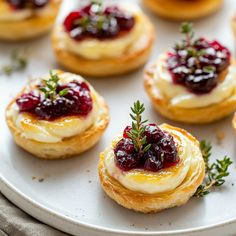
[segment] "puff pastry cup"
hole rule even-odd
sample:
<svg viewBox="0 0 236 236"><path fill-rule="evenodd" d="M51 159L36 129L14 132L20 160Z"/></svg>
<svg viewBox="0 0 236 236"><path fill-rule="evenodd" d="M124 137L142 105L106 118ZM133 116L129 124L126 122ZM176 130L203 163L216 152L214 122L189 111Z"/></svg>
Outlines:
<svg viewBox="0 0 236 236"><path fill-rule="evenodd" d="M95 91L91 85L86 82L80 76L73 74L57 70L53 70L60 78L67 79L73 78L73 80L84 81L89 87L93 102L93 109L85 116L81 118L76 115L65 115L52 120L40 120L34 115L24 112L20 113L17 109L16 115L23 114L20 120L14 119L15 115L14 110L16 106L16 99L30 90L40 83L36 80L34 81L22 90L9 104L6 111L6 118L7 124L16 143L18 145L25 150L37 157L45 159L62 159L77 155L91 148L99 141L108 125L109 121L109 110L107 105L103 98ZM38 139L42 134L40 130L44 127L49 133L46 138L51 135L59 135L59 140L51 142ZM85 123L87 119L92 119L89 125ZM67 131L74 133L70 135L65 135ZM93 120L90 116L93 111ZM76 129L81 130L76 133ZM88 127L84 130L83 126ZM31 133L34 136L30 137ZM49 77L47 75L44 79ZM76 118L80 119L78 122Z"/></svg>
<svg viewBox="0 0 236 236"><path fill-rule="evenodd" d="M165 18L173 20L191 20L201 18L210 14L211 14L216 11L219 10L223 3L223 0L169 0L143 0L143 4L158 15Z"/></svg>
<svg viewBox="0 0 236 236"><path fill-rule="evenodd" d="M144 75L144 86L146 91L149 96L154 107L160 114L167 118L171 120L187 123L194 124L204 124L213 122L221 119L231 114L235 111L236 107L236 89L234 89L233 93L226 99L221 102L204 107L200 108L191 108L193 109L176 107L175 105L170 104L168 99L164 96L159 88L155 85L153 77L154 72L156 65L150 65L146 69Z"/></svg>
<svg viewBox="0 0 236 236"><path fill-rule="evenodd" d="M88 49L87 46L89 47L94 44L99 44L100 42L106 43L107 42L114 44L111 49L104 47L100 51L104 52L110 51L109 54L113 54L110 52L115 52L120 54L120 48L122 44L127 46L125 51L121 55L113 56L104 56L102 55L97 58L92 59L87 57L83 55L79 55L77 49L77 52L68 49L67 43L65 39L67 33L65 31L64 27L60 25L55 26L52 35L52 45L57 59L60 64L69 70L78 73L90 76L99 77L104 77L118 75L130 72L145 64L151 52L155 37L155 31L153 26L149 19L138 8L138 19L135 24L136 30L132 29L123 36L123 35L111 38L112 39L105 39L93 41L82 49L80 52ZM133 42L127 43L127 40L130 34L134 34L134 30L137 34L137 28L140 31L140 26L142 23L142 32L140 32L138 37ZM83 40L76 42L73 38L74 44L75 49L76 47L75 42L79 45L86 41L88 39L84 38ZM91 50L91 52L86 54L92 55L95 54L95 51L98 51L99 45L97 45L96 49Z"/></svg>
<svg viewBox="0 0 236 236"><path fill-rule="evenodd" d="M46 9L41 9L37 11L42 11L43 13L34 14L30 16L25 19L14 21L0 20L0 40L7 41L14 41L12 42L18 41L27 40L41 36L49 32L51 28L52 28L58 13L61 1L62 0L50 0L50 2L43 8L48 8ZM5 4L4 3L0 3L0 7L1 9L1 4ZM19 10L14 10L17 11L21 11Z"/></svg>
<svg viewBox="0 0 236 236"><path fill-rule="evenodd" d="M100 160L98 169L102 187L109 197L116 201L119 204L126 208L145 213L158 212L165 209L185 204L189 199L196 191L199 185L201 185L205 175L205 166L199 146L199 142L190 134L184 130L179 128L174 127L166 124L159 126L164 130L169 132L174 135L177 140L179 134L183 135L188 141L191 146L192 158L191 164L186 176L183 180L178 186L171 190L158 193L145 193L129 189L125 187L116 179L109 174L106 168L105 161L104 161L108 152L106 151L100 154ZM173 178L177 178L175 174L176 168L170 167L162 170L159 177L159 181L164 178L166 174L171 173L173 174ZM185 144L180 142L179 145L179 151L181 148L186 149ZM111 145L114 146L115 142ZM144 184L146 182L141 182ZM158 185L158 182L155 184ZM165 184L168 185L168 182Z"/></svg>
<svg viewBox="0 0 236 236"><path fill-rule="evenodd" d="M189 42L185 39L170 50L160 55L157 61L146 67L144 74L144 86L146 91L150 98L153 105L159 113L171 120L195 124L199 124L208 123L219 120L231 114L236 108L236 64L234 59L228 49L215 40L210 41L202 37L202 38L193 39ZM192 33L191 25L187 23L183 23L181 27L182 33L185 29L187 35Z"/></svg>

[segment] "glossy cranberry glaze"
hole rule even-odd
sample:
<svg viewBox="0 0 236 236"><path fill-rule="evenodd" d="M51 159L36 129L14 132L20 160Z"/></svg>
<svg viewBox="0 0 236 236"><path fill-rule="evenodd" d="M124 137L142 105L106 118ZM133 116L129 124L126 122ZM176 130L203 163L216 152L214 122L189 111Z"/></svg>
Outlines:
<svg viewBox="0 0 236 236"><path fill-rule="evenodd" d="M82 40L85 38L90 38L107 39L116 37L126 32L130 31L133 27L135 23L134 17L115 6L111 6L106 8L101 11L97 11L97 4L90 4L81 9L77 11L71 12L66 18L64 22L64 26L65 30L69 33L70 37L78 41Z"/></svg>
<svg viewBox="0 0 236 236"><path fill-rule="evenodd" d="M13 7L11 8L17 9L32 8L32 9L41 8L45 6L45 5L49 3L50 0L7 0L7 2Z"/></svg>
<svg viewBox="0 0 236 236"><path fill-rule="evenodd" d="M91 111L93 107L93 103L88 85L84 82L73 81L65 85L59 85L57 89L58 93L67 87L68 93L64 96L58 96L53 100L46 98L42 95L30 93L26 93L22 95L16 101L19 108L20 112L28 112L36 116L40 119L51 120L62 117L66 116L79 115L85 116Z"/></svg>
<svg viewBox="0 0 236 236"><path fill-rule="evenodd" d="M124 171L128 171L132 169L144 169L144 170L156 172L160 170L177 164L179 161L176 144L172 136L168 133L162 130L154 124L150 124L146 126L144 134L147 140L147 144L151 144L151 148L146 152L137 152L131 139L128 137L127 132L131 130L131 127L129 126L126 127L123 134L123 138L118 142L114 150L116 164L120 169Z"/></svg>
<svg viewBox="0 0 236 236"><path fill-rule="evenodd" d="M229 50L216 41L209 41L203 38L200 38L194 42L193 49L198 52L202 50L202 56L201 53L198 57L190 55L187 48L181 48L175 47L173 51L168 54L167 65L170 72L175 83L183 85L190 91L197 94L202 94L209 93L218 83L218 78L219 74L223 71L229 66L230 62L230 54Z"/></svg>

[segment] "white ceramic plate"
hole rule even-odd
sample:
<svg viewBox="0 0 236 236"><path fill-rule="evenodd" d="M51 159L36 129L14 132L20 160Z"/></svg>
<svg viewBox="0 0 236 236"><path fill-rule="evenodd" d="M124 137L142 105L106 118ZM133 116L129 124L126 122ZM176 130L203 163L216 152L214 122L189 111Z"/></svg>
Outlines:
<svg viewBox="0 0 236 236"><path fill-rule="evenodd" d="M77 158L59 161L46 161L37 159L22 150L15 145L5 123L4 116L5 107L10 100L22 87L27 82L27 77L40 75L57 66L50 46L49 37L45 37L31 43L17 44L0 44L0 56L1 64L5 63L11 51L16 48L27 49L30 57L29 66L26 72L16 74L10 77L0 76L0 99L1 103L0 112L1 135L0 142L0 189L10 200L30 214L44 222L57 228L74 235L106 235L128 234L139 235L145 235L182 234L232 223L236 221L236 186L232 186L236 179L235 166L236 162L235 155L235 135L231 126L231 117L217 123L206 126L189 126L168 121L158 115L152 108L142 86L142 69L127 76L104 79L88 79L94 86L108 101L111 111L111 123L103 138L98 145L86 153ZM129 106L138 99L145 103L147 109L145 114L150 121L160 123L165 122L185 128L201 139L211 140L214 145L214 151L213 158L222 157L226 154L232 157L235 163L230 169L231 175L227 178L227 182L222 189L207 196L203 199L192 198L185 206L164 211L158 214L145 215L130 211L119 206L105 195L99 184L97 169L99 154L111 140L115 136L129 123ZM236 7L235 0L227 0L223 9L215 15L195 23L197 34L219 39L233 51L234 42L229 23ZM151 19L156 26L158 38L151 59L155 58L164 50L173 45L180 37L178 32L179 24L158 19L150 14ZM221 145L217 145L216 131L225 131L225 139ZM63 8L64 13L72 6L67 5L76 1L67 1Z"/></svg>

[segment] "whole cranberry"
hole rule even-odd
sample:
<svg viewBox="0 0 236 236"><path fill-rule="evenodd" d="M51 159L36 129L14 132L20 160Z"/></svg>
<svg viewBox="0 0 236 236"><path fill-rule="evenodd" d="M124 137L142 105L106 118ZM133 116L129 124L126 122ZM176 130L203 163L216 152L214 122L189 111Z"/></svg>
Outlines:
<svg viewBox="0 0 236 236"><path fill-rule="evenodd" d="M150 151L147 151L144 155L144 157L146 160L144 164L144 169L146 170L155 172L163 168L163 163L156 154L149 150Z"/></svg>
<svg viewBox="0 0 236 236"><path fill-rule="evenodd" d="M38 96L33 95L32 93L25 93L27 94L23 94L16 100L16 104L18 105L20 112L22 112L33 111L37 106L40 102L40 97Z"/></svg>
<svg viewBox="0 0 236 236"><path fill-rule="evenodd" d="M75 28L75 21L82 18L83 17L79 11L75 11L71 12L65 19L64 22L64 26L66 31L69 32Z"/></svg>
<svg viewBox="0 0 236 236"><path fill-rule="evenodd" d="M132 128L131 126L128 126L124 129L123 134L124 139L125 138L129 138L128 134L126 133L129 132L130 132Z"/></svg>
<svg viewBox="0 0 236 236"><path fill-rule="evenodd" d="M145 127L144 135L146 136L147 142L148 143L157 143L164 135L163 131L156 125L154 124L150 124Z"/></svg>

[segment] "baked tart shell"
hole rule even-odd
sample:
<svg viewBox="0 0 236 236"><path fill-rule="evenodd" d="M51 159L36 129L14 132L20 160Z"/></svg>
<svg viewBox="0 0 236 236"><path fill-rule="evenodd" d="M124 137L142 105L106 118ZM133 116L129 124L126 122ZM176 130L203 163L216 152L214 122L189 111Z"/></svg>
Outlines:
<svg viewBox="0 0 236 236"><path fill-rule="evenodd" d="M154 71L155 66L149 65L146 69L144 73L144 86L146 91L149 96L154 107L160 114L167 118L171 120L176 121L193 124L201 124L210 123L221 119L228 116L236 110L236 88L232 95L226 99L219 103L204 107L200 108L195 108L189 109L177 107L170 104L167 98L164 97L159 89L155 86L153 77ZM235 61L232 62L235 64Z"/></svg>
<svg viewBox="0 0 236 236"><path fill-rule="evenodd" d="M219 10L223 3L223 0L199 0L195 1L189 0L191 1L181 0L164 0L166 1L160 0L143 0L143 4L155 13L161 17L166 18L172 20L182 21L183 20L192 20L204 17L218 10Z"/></svg>
<svg viewBox="0 0 236 236"><path fill-rule="evenodd" d="M22 135L22 131L16 126L10 116L6 115L7 124L16 143L19 146L28 152L39 158L48 159L63 159L71 157L82 153L93 147L100 139L102 136L109 123L109 111L108 106L104 100L100 95L96 94L96 98L97 98L100 109L99 114L94 124L88 129L84 132L78 135L71 137L62 139L62 141L55 143L45 143L26 138ZM15 101L15 99L7 106L7 112L12 105Z"/></svg>
<svg viewBox="0 0 236 236"><path fill-rule="evenodd" d="M117 58L113 58L93 60L87 59L73 53L67 50L62 44L61 30L61 26L55 26L52 35L52 45L56 56L59 63L67 69L73 72L84 75L98 77L104 77L125 74L134 70L140 67L146 63L151 52L152 48L155 38L155 31L153 26L146 16L142 16L146 18L145 19L146 24L145 31L140 39L136 42L137 46L135 52L129 53Z"/></svg>
<svg viewBox="0 0 236 236"><path fill-rule="evenodd" d="M189 199L196 191L198 187L202 182L205 176L205 164L201 154L200 149L196 156L192 157L198 159L198 164L194 171L189 170L189 172L186 177L183 181L178 187L173 190L166 192L162 193L150 194L146 194L130 190L126 188L122 185L115 179L109 175L105 167L104 162L104 153L101 153L100 158L98 169L101 185L104 190L108 196L124 207L136 211L144 213L154 213L169 208L182 205L186 203ZM164 124L164 125L171 129L176 129L188 138L192 142L195 147L199 148L199 142L190 134L184 130L179 128L174 127Z"/></svg>
<svg viewBox="0 0 236 236"><path fill-rule="evenodd" d="M5 41L10 41L14 42L31 39L34 38L41 36L49 32L53 26L54 23L58 13L61 1L62 0L53 0L48 4L50 4L52 9L50 13L50 15L40 16L34 16L28 19L22 20L23 21L9 22L0 22L0 40Z"/></svg>

